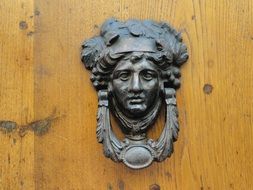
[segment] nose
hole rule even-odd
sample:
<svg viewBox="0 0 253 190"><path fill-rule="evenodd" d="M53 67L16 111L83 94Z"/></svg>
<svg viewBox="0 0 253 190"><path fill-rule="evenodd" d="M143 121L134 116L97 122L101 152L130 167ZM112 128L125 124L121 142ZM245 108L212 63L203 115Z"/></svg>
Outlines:
<svg viewBox="0 0 253 190"><path fill-rule="evenodd" d="M134 73L131 79L130 85L129 86L129 90L130 92L134 92L134 93L142 91L143 87L142 89L142 86L139 75L137 74L139 73Z"/></svg>

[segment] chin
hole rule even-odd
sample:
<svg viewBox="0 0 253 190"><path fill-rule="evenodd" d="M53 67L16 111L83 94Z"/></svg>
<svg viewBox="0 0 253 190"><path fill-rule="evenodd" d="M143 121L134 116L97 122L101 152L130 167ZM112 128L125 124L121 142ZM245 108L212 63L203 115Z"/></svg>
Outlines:
<svg viewBox="0 0 253 190"><path fill-rule="evenodd" d="M140 105L131 105L130 107L129 105L127 109L130 114L134 116L139 115L144 115L146 112L146 106Z"/></svg>

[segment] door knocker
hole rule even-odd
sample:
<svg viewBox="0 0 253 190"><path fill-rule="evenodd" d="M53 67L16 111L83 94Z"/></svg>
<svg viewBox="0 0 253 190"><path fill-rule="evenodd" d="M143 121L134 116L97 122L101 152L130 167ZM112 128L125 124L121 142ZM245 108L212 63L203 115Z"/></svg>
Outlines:
<svg viewBox="0 0 253 190"><path fill-rule="evenodd" d="M148 166L154 161L163 161L173 153L173 142L177 140L179 128L177 117L177 109L175 93L180 84L180 72L179 68L188 58L187 48L178 32L167 23L148 20L129 20L122 22L115 19L109 19L103 24L99 35L85 41L82 45L81 58L86 68L92 71L91 80L98 93L97 131L96 131L98 142L103 143L103 147L105 156L117 162L123 162L129 167L133 169L140 169ZM156 120L162 105L165 105L166 113L166 119L164 128L158 140L148 139L146 133ZM122 141L117 138L112 130L110 122L110 111L116 117L120 127L126 138Z"/></svg>

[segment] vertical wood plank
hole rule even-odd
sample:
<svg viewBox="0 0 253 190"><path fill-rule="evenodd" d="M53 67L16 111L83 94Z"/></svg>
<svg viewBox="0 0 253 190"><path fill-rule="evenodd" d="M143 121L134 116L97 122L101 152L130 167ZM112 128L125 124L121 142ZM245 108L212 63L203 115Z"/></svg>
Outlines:
<svg viewBox="0 0 253 190"><path fill-rule="evenodd" d="M15 122L20 126L32 121L34 116L33 107L34 100L33 79L33 45L34 17L33 13L34 9L32 0L13 0L7 1L0 1L0 86L0 120L2 123L0 133L0 189L6 190L21 189L34 189L34 138L33 133L29 132L23 138L18 134L17 129L11 129L7 134L4 126L4 121L11 121Z"/></svg>

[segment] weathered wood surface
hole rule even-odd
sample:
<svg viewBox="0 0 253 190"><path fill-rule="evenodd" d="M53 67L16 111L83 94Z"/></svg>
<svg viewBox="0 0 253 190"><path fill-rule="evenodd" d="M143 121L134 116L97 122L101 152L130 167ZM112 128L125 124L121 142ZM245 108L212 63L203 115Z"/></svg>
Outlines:
<svg viewBox="0 0 253 190"><path fill-rule="evenodd" d="M191 0L105 0L1 0L0 8L0 121L15 121L15 129L10 128L7 122L0 122L0 189L6 190L27 189L55 190L102 189L139 190L146 189L172 189L185 190L192 189L213 190L236 189L251 189L253 185L253 79L253 2L249 0L242 1L208 0L203 1ZM102 145L97 143L95 134L97 101L96 93L89 80L89 74L80 62L80 45L83 40L96 34L101 23L108 17L123 19L131 18L160 20L169 22L182 32L183 38L189 48L190 59L182 68L181 88L177 93L180 127L179 139L175 144L175 153L163 163L154 163L150 168L134 171L121 164L116 164L104 157L102 153ZM150 132L150 136L157 137L162 129L165 117L161 116L155 126ZM113 121L115 130L120 134Z"/></svg>

